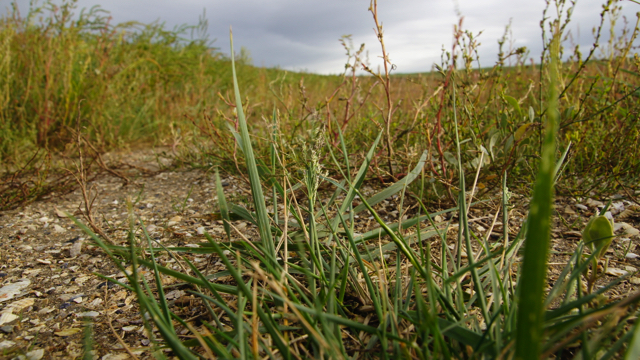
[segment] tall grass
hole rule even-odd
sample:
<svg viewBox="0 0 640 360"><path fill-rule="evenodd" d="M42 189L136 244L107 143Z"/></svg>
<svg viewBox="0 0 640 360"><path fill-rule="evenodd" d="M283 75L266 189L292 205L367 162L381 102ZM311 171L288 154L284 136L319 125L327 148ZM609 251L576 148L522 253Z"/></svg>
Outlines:
<svg viewBox="0 0 640 360"><path fill-rule="evenodd" d="M161 23L143 24L132 22L113 25L108 13L99 7L78 12L76 0L63 2L59 7L49 0L40 6L30 8L28 14L22 17L15 6L13 12L0 19L0 48L2 61L0 69L0 135L0 162L20 164L26 154L39 147L60 151L74 138L72 130L79 127L98 145L106 149L125 145L134 146L138 142L174 145L185 140L185 132L193 128L188 119L198 119L224 104L219 94L226 96L233 91L229 62L206 36L207 23L204 19L197 25L168 30ZM278 71L252 67L247 56L237 64L245 73L239 85L254 90L253 94L268 94L268 84L279 75Z"/></svg>
<svg viewBox="0 0 640 360"><path fill-rule="evenodd" d="M141 256L133 220L129 248L108 246L81 223L77 222L120 266L119 256L133 265L127 288L137 293L142 312L150 313L149 333L158 332L155 346L169 346L179 358L211 357L268 358L514 358L565 357L568 346L581 336L581 358L612 358L622 353L634 333L623 323L636 317L637 294L601 305L589 305L620 280L592 293L580 292L581 276L594 255L584 261L580 252L575 253L550 292L545 295L543 287L546 277L550 213L556 169L554 143L556 100L552 76L546 109L548 124L539 173L527 221L513 240L508 238L509 191L504 177L502 205L504 239L491 243L469 228L469 207L477 204L467 201L467 191L459 191L455 208L431 214L416 197L421 210L405 220L400 216L397 223L386 223L375 209L376 204L397 194L404 203L407 187L418 178L426 163L426 154L406 179L367 197L361 188L383 133L378 134L356 175L337 182L324 176L317 152L324 147L317 131L310 134L321 146L306 149L310 160L302 183L308 204L300 203L289 189L293 175L283 163L282 129L276 128L271 169L253 160L248 129L238 86L235 93L240 132L237 136L249 171L252 190L271 184L275 194L269 201L261 191L253 191L255 213L219 198L224 224L230 224L228 209L256 226L260 235L258 240L225 241L206 235L208 243L197 249L173 248L190 267L190 272L178 272L157 264L164 248L158 248L144 231L148 256ZM198 329L168 309L161 290L160 276L174 277L205 305L210 317ZM223 273L205 274L189 261L190 252L214 254L227 267ZM363 235L354 232L354 215L366 211L372 216L378 226ZM459 137L456 141L458 177L463 190L467 189ZM335 190L328 202L318 202L318 189L321 182L329 182ZM136 270L139 265L152 269L157 285L154 290ZM456 212L459 224L448 221L435 223L436 214ZM259 218L270 200L274 210L272 220L264 224ZM186 341L179 339L173 325L189 330L195 338ZM336 167L350 174L349 161L341 162L332 154ZM215 278L228 274L233 280L230 285L217 284ZM521 276L517 256L524 245L524 256ZM446 234L456 224L457 240ZM344 138L339 135L339 147L344 148ZM273 240L279 238L285 244L282 248ZM362 205L353 205L357 195ZM234 330L225 330L224 323Z"/></svg>
<svg viewBox="0 0 640 360"><path fill-rule="evenodd" d="M110 245L80 222L76 221L128 277L126 284L110 279L136 295L154 354L159 357L166 346L179 358L447 358L612 358L637 354L637 305L640 294L602 301L624 277L596 289L583 290L582 277L597 260L598 251L583 256L582 242L550 289L545 289L553 190L587 195L593 190L626 192L632 197L638 174L635 84L640 64L629 56L638 27L610 41L610 52L599 62L585 61L574 48L575 59L559 62L571 5L559 0L547 3L565 17L542 21L545 51L538 66L525 63L526 49L502 50L508 39L502 37L498 64L490 69L475 69L477 38L458 24L452 51L443 53L443 61L432 74L354 76L364 49L354 50L347 39L341 40L348 52L348 72L340 77L323 77L257 69L236 60L232 44L229 60L212 49L205 39L188 41L156 24L134 28L135 23L112 27L97 8L73 19L73 1L54 9L42 24L30 20L42 10L35 9L24 19L15 14L2 22L4 108L0 118L9 145L58 149L75 127L104 147L139 141L168 141L180 159L192 166L223 166L248 174L253 199L244 205L226 199L216 171L218 203L226 238L211 237L198 248L165 246L151 239L131 206L128 246ZM203 319L199 324L180 317L165 299L162 277L170 277L202 303ZM502 237L496 242L470 228L470 212L482 198L500 196L492 227L502 214ZM509 217L511 191L536 178L526 223L519 228ZM223 263L226 270L214 273L189 261L194 254L208 254ZM232 226L231 215L252 224L258 235L252 241ZM179 271L161 265L170 252L180 254L189 269ZM398 206L397 222L380 216L381 205L390 200ZM615 0L602 7L602 24L617 21ZM362 233L356 226L357 215L370 217L374 226ZM449 209L434 212L431 201L449 198ZM7 145L2 161L18 163L19 157ZM371 179L385 185L370 194L363 187ZM150 129L158 130L152 139L144 136ZM185 331L192 336L189 340L177 335ZM27 43L36 51L22 50ZM379 123L380 108L386 114Z"/></svg>
<svg viewBox="0 0 640 360"><path fill-rule="evenodd" d="M79 129L104 151L122 146L171 145L190 166L235 165L236 159L223 149L235 146L233 139L225 135L228 125L237 126L231 105L232 86L229 60L206 37L206 21L169 31L161 24L111 24L108 14L99 7L78 13L76 1L64 1L59 7L50 2L30 9L25 17L16 12L0 19L2 62L0 69L0 158L4 171L22 169L38 148L57 153L70 147L74 129ZM247 117L256 118L252 131L262 135L256 143L257 157L268 158L270 123L260 118L277 107L287 143L301 144L314 119L321 118L335 146L339 130L348 135L346 146L350 154L365 151L378 134L378 125L385 128L385 148L393 147L375 158L375 165L382 164L380 177L400 178L427 148L430 154L428 170L436 196L446 193L446 184L457 183L455 148L451 94L449 84L448 62L455 60L461 70L457 72L460 134L464 167L476 166L481 152L486 152L479 184L486 189L499 188L500 182L495 175L506 171L516 186L524 187L532 181L537 168L542 132L548 53L544 53L539 64L529 63L527 49L507 49L509 31L502 37L498 63L487 69L490 61L477 57L478 36L462 28L453 50L444 52L442 62L429 74L383 74L379 77L354 75L364 60L365 45L355 48L347 38L341 40L348 53L346 71L340 76L322 76L254 68L246 55L237 65L242 75L237 79L247 98ZM560 114L558 140L560 149L573 144L565 175L558 184L563 194L585 195L594 190L611 193L622 190L634 194L640 170L638 159L630 154L638 153L640 142L636 116L640 62L632 56L638 29L631 21L620 36L587 50L560 44L565 61L558 64ZM622 21L617 1L609 0L602 9L598 36ZM566 38L567 24L571 20L570 3L551 1L545 14L557 11L566 13L561 31ZM385 109L384 124L378 123L381 109ZM542 24L547 33L548 21ZM391 160L387 155L398 152Z"/></svg>

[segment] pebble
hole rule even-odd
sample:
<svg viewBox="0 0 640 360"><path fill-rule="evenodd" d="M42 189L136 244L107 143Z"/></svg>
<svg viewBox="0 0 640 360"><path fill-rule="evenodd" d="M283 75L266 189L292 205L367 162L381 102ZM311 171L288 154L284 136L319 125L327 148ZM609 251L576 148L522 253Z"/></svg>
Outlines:
<svg viewBox="0 0 640 360"><path fill-rule="evenodd" d="M624 211L625 209L625 204L622 202L616 202L612 204L611 209L615 214L620 213Z"/></svg>
<svg viewBox="0 0 640 360"><path fill-rule="evenodd" d="M97 298L93 300L88 306L95 307L101 304L102 304L103 300L101 298Z"/></svg>
<svg viewBox="0 0 640 360"><path fill-rule="evenodd" d="M78 317L96 317L100 315L100 313L96 311L90 311L86 312L78 313L75 315Z"/></svg>
<svg viewBox="0 0 640 360"><path fill-rule="evenodd" d="M70 300L73 296L74 295L68 294L63 294L58 297L60 300L65 301L65 302Z"/></svg>
<svg viewBox="0 0 640 360"><path fill-rule="evenodd" d="M0 289L0 302L12 299L16 295L20 293L23 289L31 284L31 281L28 279L24 279L15 283L9 284L1 288Z"/></svg>
<svg viewBox="0 0 640 360"><path fill-rule="evenodd" d="M604 202L603 204L601 201L590 199L589 198L586 202L587 205L594 207L600 207L604 206Z"/></svg>
<svg viewBox="0 0 640 360"><path fill-rule="evenodd" d="M55 224L53 227L55 232L61 234L61 233L65 233L66 231L66 229L59 225Z"/></svg>
<svg viewBox="0 0 640 360"><path fill-rule="evenodd" d="M165 298L168 300L177 299L181 297L185 294L184 291L178 290L173 290L165 295Z"/></svg>
<svg viewBox="0 0 640 360"><path fill-rule="evenodd" d="M613 276L617 276L618 277L626 275L628 272L624 270L616 268L609 267L606 271L606 274Z"/></svg>
<svg viewBox="0 0 640 360"><path fill-rule="evenodd" d="M171 218L167 224L167 226L173 226L179 223L182 219L182 217L180 216L175 216Z"/></svg>
<svg viewBox="0 0 640 360"><path fill-rule="evenodd" d="M131 326L125 326L121 328L123 331L128 332L135 331L138 327L134 325L129 325Z"/></svg>
<svg viewBox="0 0 640 360"><path fill-rule="evenodd" d="M82 249L83 241L79 240L80 241L76 241L72 246L70 250L70 255L71 257L75 257L77 256L81 253Z"/></svg>
<svg viewBox="0 0 640 360"><path fill-rule="evenodd" d="M41 315L50 313L51 312L55 310L51 307L45 307L47 308L43 308L38 311L38 314L42 314Z"/></svg>
<svg viewBox="0 0 640 360"><path fill-rule="evenodd" d="M14 325L7 325L0 327L0 331L1 331L8 334L12 332L13 332Z"/></svg>
<svg viewBox="0 0 640 360"><path fill-rule="evenodd" d="M102 357L101 360L122 360L129 359L129 355L124 353L110 353L112 354L107 354Z"/></svg>
<svg viewBox="0 0 640 360"><path fill-rule="evenodd" d="M14 346L15 344L15 342L6 340L0 342L0 350L10 348Z"/></svg>

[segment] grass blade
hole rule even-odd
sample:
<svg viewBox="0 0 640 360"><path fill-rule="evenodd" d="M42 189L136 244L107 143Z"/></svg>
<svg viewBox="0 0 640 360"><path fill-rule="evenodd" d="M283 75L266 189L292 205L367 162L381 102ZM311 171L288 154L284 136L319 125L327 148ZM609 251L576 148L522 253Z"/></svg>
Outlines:
<svg viewBox="0 0 640 360"><path fill-rule="evenodd" d="M232 70L235 100L236 100L236 109L242 142L242 149L245 157L247 169L249 176L252 195L258 222L258 228L260 236L268 252L272 255L271 259L275 261L276 256L275 251L275 247L271 232L270 224L267 212L265 199L263 193L259 174L256 163L245 117L238 84L235 66L233 42L232 32L230 31Z"/></svg>
<svg viewBox="0 0 640 360"><path fill-rule="evenodd" d="M524 247L524 256L521 276L518 287L518 301L516 339L516 359L537 360L540 356L542 339L544 286L546 281L547 267L546 263L549 250L553 193L555 154L555 141L558 118L556 80L557 72L558 36L553 39L550 69L551 77L547 102L547 121L545 125L546 133L539 167L527 222L527 229Z"/></svg>
<svg viewBox="0 0 640 360"><path fill-rule="evenodd" d="M224 193L222 183L220 177L218 168L216 168L215 174L216 188L219 207L222 219L225 232L229 241L231 241L231 237L230 226L229 227L230 220L228 207Z"/></svg>

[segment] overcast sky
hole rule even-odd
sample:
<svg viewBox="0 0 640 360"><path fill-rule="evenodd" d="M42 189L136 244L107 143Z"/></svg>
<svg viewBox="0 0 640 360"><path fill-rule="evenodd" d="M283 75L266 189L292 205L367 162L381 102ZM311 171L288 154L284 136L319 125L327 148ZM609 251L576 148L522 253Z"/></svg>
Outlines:
<svg viewBox="0 0 640 360"><path fill-rule="evenodd" d="M137 21L147 23L159 20L171 29L180 24L196 25L205 8L211 39L216 39L213 45L225 53L229 52L229 26L233 26L235 49L248 48L255 65L326 74L338 74L344 70L345 52L339 42L340 36L350 34L356 48L364 42L369 52L370 62L375 70L380 63L380 47L376 40L372 15L368 12L369 0L161 0L78 0L78 8L98 5L111 13L114 22ZM533 59L539 59L541 40L539 24L545 4L544 0L378 0L379 19L383 24L387 52L400 73L430 71L434 62L439 63L442 46L451 49L453 27L458 21L456 8L464 18L464 28L476 33L481 31L480 61L482 66L491 66L496 62L498 49L497 40L503 35L506 25L512 20L513 47L527 46ZM570 28L575 42L581 44L582 52L586 54L593 41L592 28L598 24L602 0L578 0ZM635 23L635 15L640 9L640 5L624 0L619 3L632 27ZM3 14L14 0L0 0L0 10ZM17 0L20 10L25 14L30 0ZM555 16L555 11L550 11L549 15Z"/></svg>

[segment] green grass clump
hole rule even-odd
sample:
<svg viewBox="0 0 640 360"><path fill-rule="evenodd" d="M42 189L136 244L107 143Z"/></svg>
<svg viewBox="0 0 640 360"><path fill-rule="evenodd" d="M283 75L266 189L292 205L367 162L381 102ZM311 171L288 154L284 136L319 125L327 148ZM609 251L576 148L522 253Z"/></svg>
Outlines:
<svg viewBox="0 0 640 360"><path fill-rule="evenodd" d="M634 152L638 147L636 78L640 72L640 61L630 53L638 28L610 40L610 51L594 62L596 45L584 60L576 47L573 59L561 62L565 32L571 12L561 0L548 5L566 16L542 22L545 50L538 65L525 63L526 48L504 53L502 38L498 64L490 69L475 69L477 38L457 27L453 48L431 74L393 75L385 53L385 73L366 77L355 76L362 63L364 47L354 49L347 36L341 40L348 57L344 76L326 77L262 70L236 62L232 45L229 59L210 49L205 40L184 41L156 24L130 31L132 24L111 28L96 9L71 22L72 1L57 10L63 15L37 24L19 18L3 19L4 53L25 78L3 77L3 88L16 89L16 98L2 108L8 139L24 137L22 146L41 146L52 150L76 129L101 146L144 140L151 129L174 145L179 159L192 166L234 168L248 177L253 198L242 205L226 199L216 170L218 204L226 235L223 240L205 234L207 242L197 247L165 247L152 239L131 208L128 246L109 245L81 222L77 222L129 278L126 284L110 279L136 294L154 354L161 358L164 347L180 358L391 358L448 359L631 358L638 353L637 293L621 299L608 299L606 293L626 278L622 277L593 289L602 245L589 238L579 244L550 288L546 288L553 199L557 192L579 195L622 191L632 197L640 167ZM491 198L501 203L493 219L502 214L502 236L495 242L471 229L469 210L478 204L478 198ZM168 276L200 301L203 315L197 324L181 317L165 299L163 281ZM509 217L511 188L527 193L535 180L526 222L516 229ZM188 260L192 254L207 254L223 263L225 270L208 274ZM393 198L398 202L398 222L385 221L375 207ZM614 25L620 10L613 0L604 4L597 39L607 18ZM188 267L181 271L162 266L159 259L179 253ZM232 226L231 215L252 224L257 234L252 240ZM356 216L369 216L372 225L366 230L356 229ZM449 209L435 212L430 201L448 199ZM371 9L384 53L384 43L374 0ZM373 180L384 185L372 193L364 191L364 184ZM21 45L31 42L36 51L21 52ZM6 148L4 159L18 159ZM190 340L178 335L178 331L189 331Z"/></svg>
<svg viewBox="0 0 640 360"><path fill-rule="evenodd" d="M189 120L199 118L224 104L219 94L226 95L233 91L229 59L221 54L205 36L190 39L189 34L206 34L206 20L195 26L185 26L169 31L161 23L143 24L133 22L112 25L107 12L97 6L77 14L77 0L64 2L59 6L49 1L38 7L31 7L26 17L21 17L14 3L14 11L0 19L0 100L0 163L21 165L37 147L59 152L75 141L74 130L79 128L99 147L110 150L116 146L134 146L138 143L175 144L186 138L180 133L193 128ZM245 73L239 84L261 93L268 93L267 84L276 79L280 71L250 67L250 58L246 57L237 65ZM254 83L262 83L262 88L255 89Z"/></svg>
<svg viewBox="0 0 640 360"><path fill-rule="evenodd" d="M236 167L237 153L220 150L235 147L235 140L225 134L229 126L238 127L233 107L230 62L206 37L206 21L169 31L161 24L110 24L107 12L96 7L75 16L77 1L64 1L59 7L48 1L22 17L16 12L0 19L0 52L3 60L0 70L0 160L5 171L13 172L27 166L32 154L73 150L74 130L79 130L102 151L129 146L170 145L179 155L188 166L207 167L220 164L229 169ZM383 150L374 160L379 178L394 180L407 173L425 149L429 150L427 172L432 181L429 196L455 198L446 184L457 184L451 84L455 81L459 106L458 116L463 166L467 169L475 168L484 153L479 183L482 192L501 186L497 174L507 173L514 188L528 188L536 173L541 149L545 111L545 92L549 71L548 21L542 23L545 50L537 64L529 61L526 48L507 50L508 30L500 41L499 62L486 69L477 54L478 36L461 28L452 50L443 52L441 64L428 74L394 74L392 66L377 76L357 76L355 72L367 63L364 45L355 48L347 36L340 40L348 55L342 76L323 76L252 67L246 51L238 65L238 84L245 92L245 112L251 123L257 157L267 161L273 107L279 111L284 140L293 146L304 142L315 121L324 124L331 144L337 145L340 130L346 137L346 149L351 156L364 152L377 136L380 129L385 129ZM565 61L558 63L558 148L562 150L572 146L558 190L562 195L584 196L594 191L606 195L622 191L633 195L639 182L640 160L632 154L640 152L640 131L637 125L639 58L632 54L639 26L627 26L619 37L612 36L606 44L600 44L601 33L621 22L619 2L610 0L603 5L600 25L596 29L596 44L586 53L584 49L559 47ZM556 7L566 15L560 30L565 37L572 10L563 1L550 3L545 13ZM449 72L449 62L455 62L460 71Z"/></svg>
<svg viewBox="0 0 640 360"><path fill-rule="evenodd" d="M208 243L196 248L171 248L181 253L191 272L180 272L158 265L157 257L168 249L156 246L145 231L139 237L132 217L129 248L108 246L80 222L76 222L98 243L124 272L120 257L132 264L133 273L128 276L129 284L120 284L137 294L141 309L151 321L146 325L156 348L167 346L181 359L194 359L200 356L249 359L270 358L419 358L536 359L554 356L563 358L568 354L606 359L621 355L630 344L628 355L638 350L631 340L635 332L623 324L637 315L635 305L640 299L638 294L606 303L594 302L621 279L591 293L581 291L581 276L595 254L584 260L579 250L573 255L549 293L544 293L553 189L562 162L556 164L555 151L557 108L554 78L549 89L543 156L528 218L513 240L508 237L509 192L504 176L502 185L503 239L494 243L482 238L469 227L467 192L459 191L456 207L439 213L429 213L417 196L418 213L395 223L385 223L374 208L375 204L398 194L403 204L409 184L418 179L426 163L426 152L412 171L401 181L366 198L361 188L384 132L378 134L358 171L352 176L349 160L339 162L320 131L310 134L317 146L304 149L308 161L300 187L305 190L307 203L297 203L290 187L293 175L284 164L281 130L276 127L273 140L271 169L254 158L249 141L249 130L244 113L238 110L239 134L234 134L244 153L251 183L255 213L233 204L229 205L218 187L220 209L225 226L230 224L229 210L258 227L259 239L251 241L239 233L243 241L222 241L205 234ZM197 328L172 312L163 296L162 276L174 277L204 304L209 317ZM226 271L206 275L190 262L188 252L211 253L225 265ZM341 183L326 177L318 153L326 147L345 178ZM453 252L446 235L453 221L434 223L434 216L450 212L458 214L457 235ZM362 235L354 232L354 215L368 211L378 225ZM318 200L320 183L331 182L335 192L326 203ZM456 139L458 174L461 186L466 189L460 142ZM154 289L136 270L140 265L152 270L156 285ZM176 334L175 325L189 329L194 339L184 340ZM237 109L243 107L232 61ZM221 285L214 279L230 275L233 284ZM583 342L576 351L566 349L579 338ZM262 188L273 187L273 197L265 197ZM518 256L523 245L524 256L521 274ZM269 203L275 209L270 220L265 210ZM339 148L345 148L344 138L339 136ZM356 195L363 204L355 206ZM146 248L135 246L142 241ZM154 329L160 336L152 337Z"/></svg>

